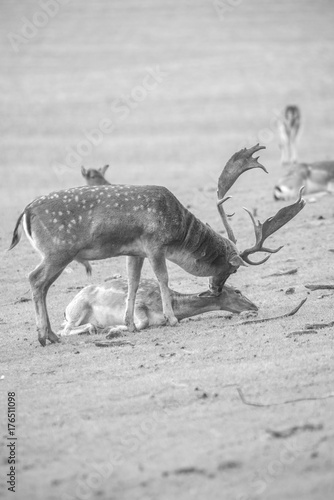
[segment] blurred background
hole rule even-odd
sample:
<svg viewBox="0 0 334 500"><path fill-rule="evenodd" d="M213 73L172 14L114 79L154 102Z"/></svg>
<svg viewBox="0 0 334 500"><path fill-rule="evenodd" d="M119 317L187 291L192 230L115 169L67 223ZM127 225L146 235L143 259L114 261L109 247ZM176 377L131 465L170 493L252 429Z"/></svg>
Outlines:
<svg viewBox="0 0 334 500"><path fill-rule="evenodd" d="M260 158L270 171L269 176L257 175L255 184L247 176L238 182L239 192L249 195L261 189L271 201L272 186L279 173L279 152L274 116L288 104L299 104L302 114L303 132L299 147L301 160L333 159L334 97L333 93L334 3L330 0L182 0L23 0L1 0L1 55L2 69L0 78L1 142L1 224L10 217L13 222L24 206L34 197L51 191L83 184L79 166L98 168L109 162L108 181L118 183L153 183L166 185L185 203L192 204L196 214L209 198L196 193L215 189L217 177L228 158L238 149L259 142L268 146Z"/></svg>

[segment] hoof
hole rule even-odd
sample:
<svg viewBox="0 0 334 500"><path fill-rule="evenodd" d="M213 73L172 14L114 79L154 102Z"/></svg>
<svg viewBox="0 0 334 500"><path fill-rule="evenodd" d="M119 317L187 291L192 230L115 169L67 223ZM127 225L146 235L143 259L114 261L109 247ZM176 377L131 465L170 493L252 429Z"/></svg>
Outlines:
<svg viewBox="0 0 334 500"><path fill-rule="evenodd" d="M118 329L117 327L112 329L107 333L106 338L107 339L112 339L121 336L126 330L122 329L124 330Z"/></svg>
<svg viewBox="0 0 334 500"><path fill-rule="evenodd" d="M125 323L126 329L127 330L130 332L135 332L137 330L135 324L132 322L128 322L130 323Z"/></svg>
<svg viewBox="0 0 334 500"><path fill-rule="evenodd" d="M46 338L44 337L39 337L38 339L42 347L45 347L46 345Z"/></svg>
<svg viewBox="0 0 334 500"><path fill-rule="evenodd" d="M58 343L60 342L60 338L53 332L49 332L48 336L48 340L52 343Z"/></svg>
<svg viewBox="0 0 334 500"><path fill-rule="evenodd" d="M178 321L176 317L174 316L167 318L167 323L171 326L176 326L178 323Z"/></svg>

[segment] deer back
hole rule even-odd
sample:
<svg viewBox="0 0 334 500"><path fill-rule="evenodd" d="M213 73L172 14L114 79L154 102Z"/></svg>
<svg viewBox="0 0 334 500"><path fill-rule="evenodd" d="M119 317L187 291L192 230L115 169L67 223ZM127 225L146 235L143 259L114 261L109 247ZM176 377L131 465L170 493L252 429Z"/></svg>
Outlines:
<svg viewBox="0 0 334 500"><path fill-rule="evenodd" d="M303 186L305 186L305 194L309 194L328 191L334 191L334 161L323 161L325 162L303 163L290 163L284 164L285 174L278 182L274 189L274 199L290 200L297 196L299 189Z"/></svg>
<svg viewBox="0 0 334 500"><path fill-rule="evenodd" d="M100 259L121 255L132 255L147 256L155 250L164 249L168 258L194 274L202 276L211 276L219 267L225 271L230 268L229 260L231 256L237 256L238 252L234 244L216 233L187 210L168 189L158 186L105 185L97 187L78 187L53 193L36 199L25 209L26 227L36 246L43 255L53 254L64 255L69 259Z"/></svg>

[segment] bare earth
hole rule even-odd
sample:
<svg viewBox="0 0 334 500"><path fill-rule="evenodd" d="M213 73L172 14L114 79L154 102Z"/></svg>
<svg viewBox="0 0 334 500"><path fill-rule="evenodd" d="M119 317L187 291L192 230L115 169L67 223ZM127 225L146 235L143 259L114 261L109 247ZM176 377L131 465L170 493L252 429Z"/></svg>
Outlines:
<svg viewBox="0 0 334 500"><path fill-rule="evenodd" d="M228 209L236 212L233 222L240 250L253 242L252 225L241 207L255 208L262 221L284 205L272 200L272 187L280 175L279 154L272 117L288 103L301 106L304 128L299 148L301 160L333 159L334 100L333 96L334 2L303 0L219 2L230 7L219 16L212 1L70 1L15 54L6 35L10 32L19 34L26 18L30 20L41 8L39 3L13 1L2 5L1 31L2 69L0 78L1 148L0 245L2 252L0 279L0 427L2 444L0 462L0 497L24 500L236 499L279 499L328 500L334 497L333 461L334 452L333 327L293 335L307 324L333 322L333 290L308 291L305 284L334 284L333 196L308 204L298 217L271 238L271 246L286 245L263 266L241 269L229 280L259 306L259 318L287 313L307 296L307 301L295 316L264 323L236 326L240 319L219 312L184 321L174 328L162 327L123 336L133 344L101 348L93 343L102 337L74 336L42 349L37 341L27 276L40 259L24 237L12 252L6 253L17 217L26 204L41 194L81 184L80 164L99 167L110 162L107 178L113 183L164 184L201 219L222 232L215 204L216 181L225 163L238 148L260 142L268 147L260 156L270 175L257 171L245 174L233 189ZM83 267L73 263L53 285L48 295L49 313L55 331L61 327L64 309L80 288L90 283L106 283L113 274L126 275L124 258L93 262L93 278L86 278ZM16 392L17 477L15 494L7 490L7 392ZM111 109L112 102L142 85L148 69L158 66L164 74L160 83L140 102L134 104L123 122ZM64 166L68 148L75 148L104 117L116 122L116 128L74 166ZM208 280L192 277L170 264L170 287L182 292L204 291ZM148 264L144 265L143 277L153 277ZM276 275L296 269L294 274Z"/></svg>

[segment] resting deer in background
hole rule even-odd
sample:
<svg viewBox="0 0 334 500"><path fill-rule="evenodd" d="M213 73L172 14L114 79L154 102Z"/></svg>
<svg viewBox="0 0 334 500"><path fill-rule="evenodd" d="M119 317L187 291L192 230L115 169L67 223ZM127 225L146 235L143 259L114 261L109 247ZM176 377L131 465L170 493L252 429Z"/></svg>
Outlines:
<svg viewBox="0 0 334 500"><path fill-rule="evenodd" d="M115 279L108 288L90 285L81 290L66 307L64 329L57 333L62 336L85 333L96 333L100 330L108 329L111 336L117 330L128 330L124 323L124 317L128 290L127 279ZM220 295L214 295L209 291L196 294L182 294L169 289L170 296L174 313L178 321L193 316L212 311L222 310L237 313L244 311L258 311L257 306L248 299L238 290L228 285L223 285ZM160 326L165 324L165 320L159 285L154 279L142 279L137 292L134 313L134 319L137 330L142 330L151 326Z"/></svg>
<svg viewBox="0 0 334 500"><path fill-rule="evenodd" d="M97 169L87 169L87 171L83 165L81 168L81 172L83 177L85 178L87 185L91 186L96 185L110 185L110 184L105 178L105 173L106 171L109 167L109 165L105 165L104 167Z"/></svg>
<svg viewBox="0 0 334 500"><path fill-rule="evenodd" d="M228 239L220 235L189 212L167 188L158 186L107 185L91 187L87 186L68 189L37 198L26 207L19 217L15 227L10 250L19 242L21 222L30 243L42 254L42 261L29 276L36 314L37 329L40 342L44 347L48 338L52 343L59 340L51 328L46 306L47 291L69 263L74 260L84 263L88 260L98 260L122 255L131 256L127 259L128 279L128 291L125 318L125 324L131 331L135 330L134 317L134 305L144 259L148 258L159 283L164 315L171 327L178 322L174 314L168 285L167 259L177 264L186 271L195 276L210 277L210 289L212 294L219 295L228 277L245 263L254 264L248 256L256 252L277 252L280 248L273 250L263 247L263 241L294 217L305 206L301 196L293 205L283 208L273 217L261 224L253 222L257 241L254 246L241 252L237 249L234 236L223 208L223 203L230 197L224 197L238 177L245 171L256 168L266 169L251 155L265 147L257 145L249 149L243 149L233 155L226 165L218 181L218 209L228 234ZM267 261L267 257L257 264Z"/></svg>
<svg viewBox="0 0 334 500"><path fill-rule="evenodd" d="M278 127L280 140L281 158L281 164L284 170L284 175L278 182L274 189L274 200L290 200L294 198L302 186L305 186L305 195L319 193L334 192L334 161L323 161L311 163L304 163L297 161L297 143L300 127L300 112L298 106L287 106L283 117L278 120Z"/></svg>

